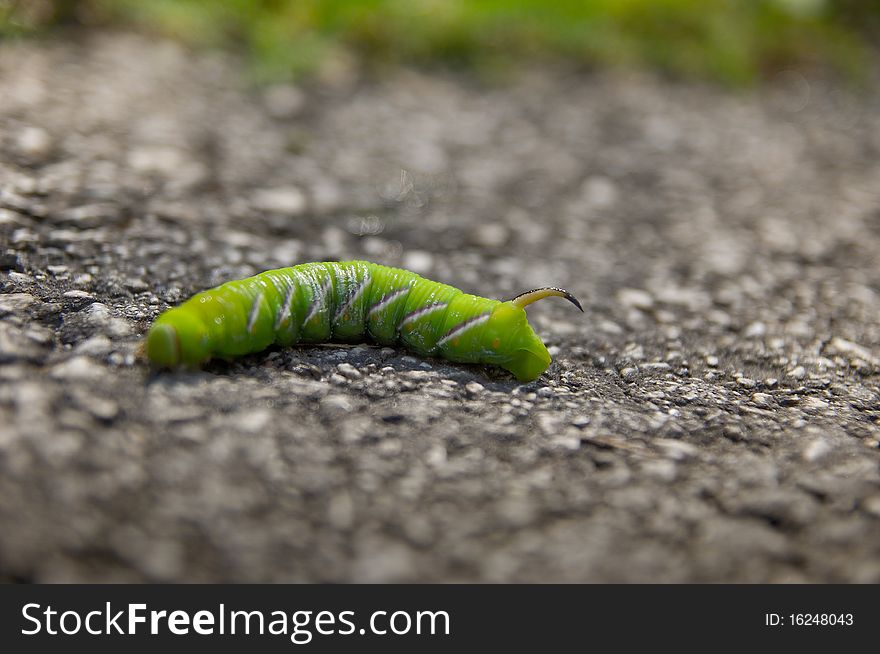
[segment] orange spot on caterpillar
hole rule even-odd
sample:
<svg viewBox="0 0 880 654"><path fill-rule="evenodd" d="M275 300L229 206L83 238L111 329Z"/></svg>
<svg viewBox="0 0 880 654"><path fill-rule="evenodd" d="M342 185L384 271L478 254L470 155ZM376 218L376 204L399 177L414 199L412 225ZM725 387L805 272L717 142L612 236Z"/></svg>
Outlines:
<svg viewBox="0 0 880 654"><path fill-rule="evenodd" d="M460 344L460 339L458 338L453 338L452 342L453 346L457 346L456 347Z"/></svg>
<svg viewBox="0 0 880 654"><path fill-rule="evenodd" d="M493 349L498 349L500 346L500 339L498 338L494 338L491 344Z"/></svg>

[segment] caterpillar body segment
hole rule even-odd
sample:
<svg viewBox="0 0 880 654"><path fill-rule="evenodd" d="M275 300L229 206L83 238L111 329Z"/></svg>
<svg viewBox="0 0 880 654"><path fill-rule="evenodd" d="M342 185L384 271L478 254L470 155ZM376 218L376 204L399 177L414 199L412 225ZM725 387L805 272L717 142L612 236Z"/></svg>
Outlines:
<svg viewBox="0 0 880 654"><path fill-rule="evenodd" d="M561 295L577 304L573 296L559 289L539 289L506 302L474 296L447 285L428 280L412 272L361 261L310 263L269 271L241 280L232 281L192 296L187 302L160 315L148 332L145 347L147 357L157 367L198 366L213 357L229 358L260 351L274 344L282 346L333 341L356 342L367 338L385 346L398 344L420 355L442 357L455 362L494 364L511 371L521 382L536 379L552 361L546 347L528 324L524 305L549 295Z"/></svg>

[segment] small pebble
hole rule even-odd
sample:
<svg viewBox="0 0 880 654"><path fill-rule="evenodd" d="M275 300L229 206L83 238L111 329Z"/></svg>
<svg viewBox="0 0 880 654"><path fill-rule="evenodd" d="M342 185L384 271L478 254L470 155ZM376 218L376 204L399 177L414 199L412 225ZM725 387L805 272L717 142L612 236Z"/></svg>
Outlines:
<svg viewBox="0 0 880 654"><path fill-rule="evenodd" d="M814 440L806 446L803 452L803 458L808 461L812 462L816 462L826 457L827 454L831 452L831 445L826 439L820 438L815 440Z"/></svg>
<svg viewBox="0 0 880 654"><path fill-rule="evenodd" d="M105 374L105 370L87 357L82 355L77 355L60 364L56 365L50 373L50 376L56 379L71 380L93 380L98 378Z"/></svg>
<svg viewBox="0 0 880 654"><path fill-rule="evenodd" d="M761 322L754 322L749 325L745 330L744 335L750 338L761 337L766 334L766 325Z"/></svg>
<svg viewBox="0 0 880 654"><path fill-rule="evenodd" d="M348 414L353 410L353 405L349 399L342 395L329 395L320 400L320 411L323 416L327 418L334 418Z"/></svg>
<svg viewBox="0 0 880 654"><path fill-rule="evenodd" d="M94 299L93 295L85 291L79 290L71 290L63 293L63 297L70 299Z"/></svg>
<svg viewBox="0 0 880 654"><path fill-rule="evenodd" d="M20 130L16 142L18 150L24 155L31 158L41 158L47 155L52 147L52 139L48 132L44 129L39 127L29 126Z"/></svg>
<svg viewBox="0 0 880 654"><path fill-rule="evenodd" d="M875 357L868 348L847 340L835 336L828 345L829 351L840 354L846 354L865 361L875 365L880 365L880 357Z"/></svg>
<svg viewBox="0 0 880 654"><path fill-rule="evenodd" d="M626 381L632 381L636 379L638 371L636 367L627 367L620 370L620 376Z"/></svg>
<svg viewBox="0 0 880 654"><path fill-rule="evenodd" d="M351 380L360 380L363 376L361 372L351 364L347 363L342 363L337 366L337 371L344 377Z"/></svg>
<svg viewBox="0 0 880 654"><path fill-rule="evenodd" d="M474 230L473 237L475 244L487 248L497 248L502 246L509 240L509 229L502 223L482 223Z"/></svg>
<svg viewBox="0 0 880 654"><path fill-rule="evenodd" d="M787 376L794 379L799 380L803 380L806 376L806 369L802 366L797 366L789 372Z"/></svg>
<svg viewBox="0 0 880 654"><path fill-rule="evenodd" d="M597 326L599 330L605 333L613 335L617 335L622 334L624 330L617 324L609 320L601 320Z"/></svg>
<svg viewBox="0 0 880 654"><path fill-rule="evenodd" d="M669 458L680 461L690 459L696 457L699 452L697 447L687 442L671 439L658 438L653 440L653 444L661 448Z"/></svg>
<svg viewBox="0 0 880 654"><path fill-rule="evenodd" d="M255 191L251 197L251 202L255 209L268 212L291 215L298 215L304 212L307 207L306 196L300 189L291 186L278 188L262 189Z"/></svg>
<svg viewBox="0 0 880 654"><path fill-rule="evenodd" d="M404 257L404 263L403 267L407 269L421 274L429 272L433 267L433 256L428 252L417 250L410 250Z"/></svg>
<svg viewBox="0 0 880 654"><path fill-rule="evenodd" d="M677 475L677 466L672 460L666 459L652 460L647 461L642 464L642 471L649 476L661 482L670 482L674 481Z"/></svg>
<svg viewBox="0 0 880 654"><path fill-rule="evenodd" d="M768 408L772 406L773 400L772 395L766 393L762 393L754 393L751 397L753 403L757 406L763 408Z"/></svg>
<svg viewBox="0 0 880 654"><path fill-rule="evenodd" d="M113 346L111 341L107 336L99 334L91 337L80 343L76 347L74 351L78 354L86 355L98 358L106 356L112 351Z"/></svg>
<svg viewBox="0 0 880 654"><path fill-rule="evenodd" d="M617 296L618 301L623 305L630 308L634 308L644 310L650 309L654 303L653 297L647 292L643 290L630 288L625 288L618 291Z"/></svg>
<svg viewBox="0 0 880 654"><path fill-rule="evenodd" d="M12 293L10 294L0 295L0 314L5 313L14 313L22 311L37 302L36 298L32 295L27 293Z"/></svg>
<svg viewBox="0 0 880 654"><path fill-rule="evenodd" d="M127 278L123 283L126 288L134 292L141 292L145 291L149 289L149 285L144 281L140 279L136 278Z"/></svg>
<svg viewBox="0 0 880 654"><path fill-rule="evenodd" d="M880 494L873 495L865 499L862 503L862 508L868 513L876 518L880 518Z"/></svg>
<svg viewBox="0 0 880 654"><path fill-rule="evenodd" d="M476 382L469 382L465 387L466 393L470 396L476 396L480 394L484 391L484 386Z"/></svg>
<svg viewBox="0 0 880 654"><path fill-rule="evenodd" d="M86 408L94 417L107 422L111 421L119 414L119 408L116 402L107 398L99 397L91 397Z"/></svg>

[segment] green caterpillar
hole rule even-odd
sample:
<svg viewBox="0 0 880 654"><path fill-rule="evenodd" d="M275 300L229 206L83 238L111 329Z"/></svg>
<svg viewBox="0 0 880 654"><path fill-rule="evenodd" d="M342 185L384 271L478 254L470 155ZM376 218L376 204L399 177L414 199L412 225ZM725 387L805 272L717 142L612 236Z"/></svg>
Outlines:
<svg viewBox="0 0 880 654"><path fill-rule="evenodd" d="M227 358L260 351L271 345L289 346L298 343L362 340L365 334L383 346L399 343L417 354L438 356L457 362L492 364L509 370L520 382L536 379L552 362L547 349L528 323L524 306L547 296L565 297L583 311L579 301L565 290L550 287L530 291L505 302L473 296L447 285L428 280L412 272L362 261L310 263L265 272L199 293L180 306L161 313L147 334L145 349L147 358L159 367L196 366L213 357Z"/></svg>

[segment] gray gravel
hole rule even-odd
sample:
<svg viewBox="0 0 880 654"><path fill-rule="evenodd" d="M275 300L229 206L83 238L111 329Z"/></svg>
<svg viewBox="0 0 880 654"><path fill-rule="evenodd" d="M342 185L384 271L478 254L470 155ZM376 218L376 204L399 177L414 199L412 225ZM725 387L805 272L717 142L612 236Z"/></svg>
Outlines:
<svg viewBox="0 0 880 654"><path fill-rule="evenodd" d="M73 40L0 46L0 579L44 581L555 581L880 582L880 97L789 73L754 94L737 94L645 78L532 71L506 87L487 87L451 76L403 71L372 81L342 67L312 86L254 89L235 61L125 34L97 34ZM336 258L363 258L404 267L482 295L500 297L543 284L566 286L585 303L586 316L552 299L529 311L556 360L539 381L521 386L501 371L416 358L400 350L364 345L275 350L193 372L153 374L136 358L138 341L159 312L207 286L282 265Z"/></svg>

